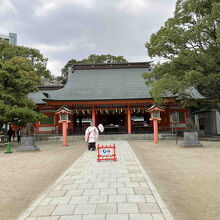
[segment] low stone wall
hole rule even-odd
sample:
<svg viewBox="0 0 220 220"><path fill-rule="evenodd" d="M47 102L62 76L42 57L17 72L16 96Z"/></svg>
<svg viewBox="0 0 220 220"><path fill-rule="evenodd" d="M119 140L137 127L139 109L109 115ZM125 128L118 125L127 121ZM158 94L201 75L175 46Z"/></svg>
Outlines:
<svg viewBox="0 0 220 220"><path fill-rule="evenodd" d="M50 137L60 137L58 136L54 136L50 134L39 134L35 135L35 141L42 141L49 140Z"/></svg>
<svg viewBox="0 0 220 220"><path fill-rule="evenodd" d="M101 135L99 136L99 140L152 140L154 139L154 135L152 134L117 134L113 135ZM62 136L43 135L36 135L36 141L46 141L44 140L51 141L62 141ZM171 140L175 139L175 134L165 133L159 133L158 138L161 140ZM70 141L84 141L84 135L75 135L71 136L67 136L67 140Z"/></svg>

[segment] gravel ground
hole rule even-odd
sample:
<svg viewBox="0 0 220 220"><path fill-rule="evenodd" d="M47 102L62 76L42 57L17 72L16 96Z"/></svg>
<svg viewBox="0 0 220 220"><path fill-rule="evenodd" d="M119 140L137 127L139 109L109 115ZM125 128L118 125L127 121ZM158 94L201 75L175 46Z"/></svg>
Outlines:
<svg viewBox="0 0 220 220"><path fill-rule="evenodd" d="M220 142L202 141L204 147L194 148L184 148L172 141L161 141L157 146L153 142L148 140L140 141L128 141L144 168L150 176L154 184L157 188L172 214L178 220L216 220L220 218ZM73 142L67 147L62 147L60 142L37 142L40 148L40 152L15 152L17 146L15 142L12 145L13 154L3 154L6 149L0 148L0 173L1 177L0 182L0 220L6 220L15 219L29 207L31 203L37 199L39 195L58 178L86 149L85 142Z"/></svg>
<svg viewBox="0 0 220 220"><path fill-rule="evenodd" d="M202 141L203 147L190 147L186 148L180 147L180 143L175 144L175 141L162 141L158 144L154 144L153 141L144 141L129 141L130 144L145 170L147 171L157 189L173 215L178 220L220 220L220 142Z"/></svg>
<svg viewBox="0 0 220 220"><path fill-rule="evenodd" d="M1 175L0 184L0 220L14 220L29 207L31 203L59 177L86 149L85 142L73 142L67 147L62 147L60 142L38 142L37 144L40 149L38 152L16 152L17 144L13 141L12 146L13 154L4 154L5 148L1 147L0 150L0 177Z"/></svg>

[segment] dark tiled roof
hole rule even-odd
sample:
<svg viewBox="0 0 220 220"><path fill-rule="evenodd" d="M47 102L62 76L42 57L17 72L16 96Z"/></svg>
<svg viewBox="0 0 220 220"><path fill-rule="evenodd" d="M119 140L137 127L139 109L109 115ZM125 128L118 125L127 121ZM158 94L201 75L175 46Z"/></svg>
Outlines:
<svg viewBox="0 0 220 220"><path fill-rule="evenodd" d="M39 90L39 91L34 93L30 93L28 94L28 98L32 100L35 104L46 104L46 102L42 100L46 98L46 96L42 93L47 92L49 91L45 90Z"/></svg>
<svg viewBox="0 0 220 220"><path fill-rule="evenodd" d="M113 100L121 100L144 99L152 99L149 93L150 87L145 85L145 81L142 77L142 73L151 71L150 62L144 62L140 63L111 64L93 64L83 65L81 64L73 66L73 72L69 73L67 84L62 88L57 90L49 91L48 90L43 92L41 91L35 94L30 94L29 97L37 104L39 104L41 98L41 102L48 101L78 101ZM193 87L190 92L196 98L203 98Z"/></svg>
<svg viewBox="0 0 220 220"><path fill-rule="evenodd" d="M130 69L108 69L80 70L76 70L69 75L68 81L64 88L49 93L48 100L72 100L76 101L83 100L101 100L134 99L143 99L152 98L149 94L149 90L150 88L145 85L145 81L142 77L142 73L149 71L149 68L132 68Z"/></svg>
<svg viewBox="0 0 220 220"><path fill-rule="evenodd" d="M64 87L62 86L39 86L38 89L39 89L38 92L33 93L29 93L28 96L28 98L32 100L35 104L46 104L46 102L42 100L46 98L45 94L46 94L52 90L56 90Z"/></svg>

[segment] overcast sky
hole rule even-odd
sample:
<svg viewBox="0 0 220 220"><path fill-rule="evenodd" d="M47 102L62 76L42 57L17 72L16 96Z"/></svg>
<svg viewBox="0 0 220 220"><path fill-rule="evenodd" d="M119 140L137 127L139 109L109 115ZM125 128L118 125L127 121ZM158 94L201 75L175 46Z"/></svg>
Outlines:
<svg viewBox="0 0 220 220"><path fill-rule="evenodd" d="M173 15L176 0L0 0L0 34L7 34L11 32L17 33L18 41L18 45L20 45L37 48L49 59L48 63L48 67L54 75L60 75L61 68L72 58L79 59L87 58L91 54L102 54L123 55L129 62L147 61L151 60L147 55L147 51L145 47L145 42L149 40L152 33L156 32L164 23L167 19Z"/></svg>

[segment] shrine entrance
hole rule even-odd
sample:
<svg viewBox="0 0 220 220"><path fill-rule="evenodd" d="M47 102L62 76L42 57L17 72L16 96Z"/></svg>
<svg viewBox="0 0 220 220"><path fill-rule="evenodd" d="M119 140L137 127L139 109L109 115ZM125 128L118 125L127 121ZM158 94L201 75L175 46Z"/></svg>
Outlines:
<svg viewBox="0 0 220 220"><path fill-rule="evenodd" d="M73 124L72 129L70 132L70 134L80 134L80 135L84 134L86 129L90 126L90 122L92 121L92 116L90 112L86 112L82 111L84 112L79 112L78 114L78 112L73 115L73 119L72 124Z"/></svg>
<svg viewBox="0 0 220 220"><path fill-rule="evenodd" d="M105 130L104 129L104 134L114 134L127 133L127 115L126 110L97 110L95 114L95 123L97 127L99 125L97 124L102 124L104 126ZM68 134L81 135L85 133L86 128L90 126L90 122L92 121L92 112L93 111L89 110L78 111L73 114L71 126L68 129Z"/></svg>
<svg viewBox="0 0 220 220"><path fill-rule="evenodd" d="M143 111L140 110L136 111L132 111L131 116L131 121L132 133L152 133L153 131L153 125L151 120L150 122L150 114L148 112L141 110Z"/></svg>
<svg viewBox="0 0 220 220"><path fill-rule="evenodd" d="M103 124L104 128L105 128L104 133L105 134L112 134L127 133L127 129L126 125L127 123L126 119L127 120L126 116L125 111L119 111L113 110L112 111L108 111L102 112L101 110L98 114L98 124Z"/></svg>
<svg viewBox="0 0 220 220"><path fill-rule="evenodd" d="M147 108L151 105L148 101L137 103L137 101L129 103L123 102L122 103L108 102L103 101L103 103L93 103L95 104L87 103L81 103L67 106L72 110L73 114L70 118L70 123L68 127L68 135L84 135L86 129L90 126L90 122L93 121L95 126L102 124L104 127L104 134L120 134L143 133L151 133L153 130L152 122L148 119L150 118L148 111L147 113ZM55 122L57 125L57 118Z"/></svg>

